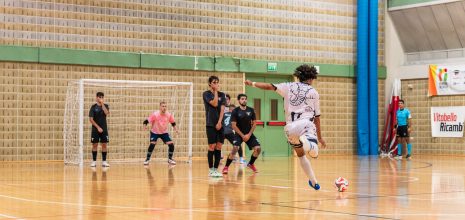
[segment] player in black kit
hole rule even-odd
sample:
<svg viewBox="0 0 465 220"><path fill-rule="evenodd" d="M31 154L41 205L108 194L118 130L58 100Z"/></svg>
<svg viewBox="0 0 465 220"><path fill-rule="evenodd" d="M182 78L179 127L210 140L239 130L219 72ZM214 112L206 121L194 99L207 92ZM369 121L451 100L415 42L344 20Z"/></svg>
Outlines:
<svg viewBox="0 0 465 220"><path fill-rule="evenodd" d="M223 117L226 101L225 94L219 91L219 78L216 76L210 76L208 80L209 86L211 88L203 93L203 98L206 114L206 132L208 140L208 162L210 170L209 171L209 176L214 177L222 177L222 174L217 171L221 158L221 149L224 142L224 133L222 125L223 121Z"/></svg>
<svg viewBox="0 0 465 220"><path fill-rule="evenodd" d="M235 136L234 131L231 124L231 116L232 112L235 108L234 104L231 104L230 95L226 93L226 107L224 113L223 122L223 126L225 137L231 144L232 145L234 145L233 141ZM242 165L248 163L243 159L243 155L242 146L238 146L239 161ZM232 160L235 161L235 160L236 159Z"/></svg>
<svg viewBox="0 0 465 220"><path fill-rule="evenodd" d="M223 174L227 174L229 166L234 158L239 146L244 142L246 143L249 148L249 150L253 150L250 160L247 166L251 170L256 173L258 172L254 164L255 161L258 157L261 151L260 143L253 133L256 127L256 116L255 112L253 108L247 106L247 96L244 94L239 94L237 98L240 106L234 109L231 116L231 120L232 126L235 132L235 137L233 145L233 149L229 155L225 166L223 170Z"/></svg>
<svg viewBox="0 0 465 220"><path fill-rule="evenodd" d="M100 141L102 148L102 167L110 167L109 163L106 161L107 153L107 144L109 140L106 117L110 114L108 105L104 103L104 92L96 92L96 103L90 108L89 115L89 119L92 125L91 141L92 145L92 158L91 167L96 167L97 152L98 144Z"/></svg>

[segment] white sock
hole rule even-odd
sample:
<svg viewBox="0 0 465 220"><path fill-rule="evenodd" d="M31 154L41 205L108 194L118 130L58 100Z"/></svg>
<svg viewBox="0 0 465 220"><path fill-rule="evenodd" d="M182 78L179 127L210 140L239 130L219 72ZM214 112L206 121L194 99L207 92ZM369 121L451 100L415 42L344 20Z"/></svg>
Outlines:
<svg viewBox="0 0 465 220"><path fill-rule="evenodd" d="M311 166L310 162L305 155L301 157L299 157L299 158L301 166L304 171L309 179L310 180L312 181L312 184L318 183L313 170Z"/></svg>

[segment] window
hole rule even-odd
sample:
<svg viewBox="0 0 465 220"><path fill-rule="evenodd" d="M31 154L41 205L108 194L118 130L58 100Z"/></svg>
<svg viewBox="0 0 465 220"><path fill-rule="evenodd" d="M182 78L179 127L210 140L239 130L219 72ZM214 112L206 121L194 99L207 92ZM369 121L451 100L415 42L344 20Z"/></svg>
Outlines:
<svg viewBox="0 0 465 220"><path fill-rule="evenodd" d="M276 99L271 99L270 101L271 119L273 121L277 121L278 119L278 100Z"/></svg>

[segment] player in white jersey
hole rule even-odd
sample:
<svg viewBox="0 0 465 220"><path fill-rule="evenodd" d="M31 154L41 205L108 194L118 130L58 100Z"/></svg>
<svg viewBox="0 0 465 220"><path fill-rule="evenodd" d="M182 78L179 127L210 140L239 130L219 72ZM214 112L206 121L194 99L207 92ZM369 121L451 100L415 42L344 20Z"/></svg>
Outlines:
<svg viewBox="0 0 465 220"><path fill-rule="evenodd" d="M259 82L253 82L247 79L244 84L266 90L274 90L284 98L284 106L286 117L286 125L284 129L289 143L291 144L299 158L302 168L309 178L309 185L316 190L320 189L319 185L309 161L305 155L309 153L311 157L316 158L318 155L318 141L322 148L326 148L326 144L321 135L320 122L320 115L319 94L311 85L316 78L318 73L315 67L304 64L296 68L294 76L298 78L299 82L287 82L278 84L274 84Z"/></svg>

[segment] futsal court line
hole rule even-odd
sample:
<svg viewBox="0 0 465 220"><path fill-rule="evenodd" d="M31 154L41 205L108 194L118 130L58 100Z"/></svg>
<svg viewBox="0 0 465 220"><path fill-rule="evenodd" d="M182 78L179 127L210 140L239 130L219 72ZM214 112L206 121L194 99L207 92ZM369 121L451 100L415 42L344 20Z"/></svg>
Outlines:
<svg viewBox="0 0 465 220"><path fill-rule="evenodd" d="M275 185L270 185L251 183L246 183L245 185L248 186L262 187L264 188L269 187L267 188L288 189L307 191L313 191L315 190L309 187L302 188L302 187L283 186ZM357 198L362 198L381 197L396 197L409 195L410 194L400 195L381 195L365 193L343 192L346 194L358 195L362 197L353 197L350 199ZM204 178L192 178L192 180L203 182L210 182L213 178L206 179ZM233 180L226 180L225 184L243 185L244 185L244 184L240 182L236 182ZM332 193L336 191L330 190L321 189L317 192ZM461 191L454 191L450 192L439 192L442 193L448 193L463 192ZM217 178L219 179L213 179L218 181L219 184L223 179L221 178ZM301 202L310 201L319 201L317 200L305 200ZM327 200L338 200L336 199L324 199ZM424 193L427 194L434 194L432 193ZM291 202L295 202L293 201L288 201Z"/></svg>
<svg viewBox="0 0 465 220"><path fill-rule="evenodd" d="M201 212L206 213L210 212L217 213L234 213L251 214L255 214L292 215L307 215L310 213L280 212L264 212L248 211L218 210L200 209L196 208L192 209L180 208L159 208L139 207L123 206L103 205L81 204L78 203L60 202L42 200L38 200L15 197L14 196L0 195L0 197L16 200L28 202L49 204L66 205L76 206L95 207L109 208L122 209L145 210L156 211L172 211L195 212ZM325 210L303 208L299 207L282 205L277 205L270 203L258 202L257 204L267 205L288 208L293 208L297 209L310 210L322 212L326 212L326 214L341 215L353 215L361 217L366 217L382 219L397 219L379 216L380 215L389 215L387 214L357 214L340 212ZM410 195L435 194L433 193L419 193L417 194L410 194L391 196L392 195L378 196L371 196L374 197L394 197ZM398 215L421 216L428 215L432 215L430 214L399 214ZM321 201L325 201L322 199L317 200L293 201L290 202L302 202ZM440 214L433 214L435 216L443 216L448 214L438 213ZM442 193L449 193L464 192L462 191L455 191L451 192L439 192ZM453 214L456 216L465 216L465 213L461 214ZM346 198L349 199L364 199L361 197L356 197L354 198ZM328 200L338 200L336 199L325 199ZM364 198L370 198L369 196Z"/></svg>
<svg viewBox="0 0 465 220"><path fill-rule="evenodd" d="M365 194L360 193L342 192L345 194L360 195L362 196L358 196L343 198L352 200L356 199L360 199L381 198L393 198L409 196L415 196L428 195L439 194L460 193L465 193L464 189L459 191L438 192L434 192L414 193L403 194L391 195L385 195ZM275 203L284 203L303 202L324 201L331 201L340 200L340 198L328 198L326 199L320 199L300 200L286 201L278 202ZM429 199L422 199L410 198L408 199L415 200L431 200ZM324 190L327 192L331 192L332 191ZM450 199L454 199L456 198L452 198Z"/></svg>
<svg viewBox="0 0 465 220"><path fill-rule="evenodd" d="M14 216L12 216L0 213L0 218L15 219L19 219L24 220L22 218Z"/></svg>
<svg viewBox="0 0 465 220"><path fill-rule="evenodd" d="M312 191L312 189L308 188L296 188L291 186L269 185L260 184L252 183L246 183L246 185L251 186L266 187L282 189L295 189L299 190ZM193 177L195 178L176 178L176 180L185 180L187 182L191 180L195 181L210 182L212 178L204 179L206 178ZM54 182L49 182L35 183L41 185L47 185L61 183L83 183L79 181L58 181L60 182L52 181ZM131 179L110 180L113 182L115 181L122 182L126 182L137 181L145 178L137 177L131 177ZM379 195L368 194L362 193L344 192L347 194L360 195L370 197L374 197ZM224 183L238 185L243 185L243 183L232 180L225 180L227 181ZM4 184L4 185L12 187L31 183L16 183L14 184ZM275 176L276 174L269 175L265 174L258 174L257 176ZM406 196L404 195L383 195L386 197L391 196L395 197L400 196ZM95 182L94 180L88 180L82 182L88 183ZM255 176L253 175L248 176L244 175L245 178L250 177ZM333 192L328 190L319 190L326 192ZM218 181L221 181L225 179L219 178ZM102 182L104 181L97 180L97 182ZM165 177L164 180L169 178ZM409 177L412 178L414 177ZM414 181L416 180L411 180Z"/></svg>
<svg viewBox="0 0 465 220"><path fill-rule="evenodd" d="M341 212L328 210L324 210L311 208L305 208L294 206L279 205L275 205L271 203L261 203L259 204L272 206L279 207L290 208L294 209L307 210L320 212L337 214L342 215L347 215L361 217L373 218L380 219L401 220L398 218L392 218L380 216L376 216L379 214L358 214L346 212Z"/></svg>
<svg viewBox="0 0 465 220"><path fill-rule="evenodd" d="M398 177L406 177L409 179L407 180L398 181L401 183L415 182L419 180L419 178L417 177L413 177L405 176L395 175ZM392 182L380 181L351 181L351 184L356 183L374 183L381 184L386 183L390 183ZM283 182L292 182L295 180L283 179L274 179L272 180ZM394 175L389 175L385 174L387 175L379 175L381 176L385 176L390 177Z"/></svg>
<svg viewBox="0 0 465 220"><path fill-rule="evenodd" d="M429 162L413 161L408 161L406 162L417 163L425 164L426 165L417 167L409 168L400 168L396 170L402 172L406 172L409 170L423 169L428 168L433 166L433 164ZM346 173L357 173L355 174L364 173L380 173L380 169L372 170L366 169L368 170L350 171L343 171ZM318 172L321 174L337 174L341 172L339 171L337 172ZM398 162L402 162L400 161L395 161Z"/></svg>
<svg viewBox="0 0 465 220"><path fill-rule="evenodd" d="M60 202L41 200L28 199L16 197L12 196L0 195L0 197L27 202L40 203L46 204L67 205L74 206L97 207L106 208L125 209L129 209L145 211L157 211L161 212L166 211L175 211L190 212L213 213L226 213L245 214L268 215L307 215L310 213L280 212L270 212L272 211L264 212L260 211L228 210L214 210L193 208L194 209L180 208L159 208L139 207L123 206L101 205L83 204L64 202ZM342 214L336 213L331 213L329 214L340 215ZM134 210L130 212L135 212ZM33 216L29 218L34 218Z"/></svg>
<svg viewBox="0 0 465 220"><path fill-rule="evenodd" d="M334 214L342 215L343 214L348 215L352 215L360 217L365 217L381 219L389 219L398 220L399 218L382 217L385 216L390 216L394 214L369 213L371 214L359 214L340 212L328 210L324 210L298 207L294 206L274 205L270 203L260 203L263 205L267 205L279 207L285 207L297 209L316 211L323 212L328 212ZM442 216L446 216L448 217L453 216L457 217L458 216L464 216L465 218L465 213L410 213L412 214L404 213L398 213L394 215L405 216L433 216L437 217Z"/></svg>
<svg viewBox="0 0 465 220"><path fill-rule="evenodd" d="M28 202L32 202L50 204L65 205L78 206L80 205L88 207L92 207L129 209L145 211L158 211L162 212L167 211L199 212L206 213L233 213L240 214L277 215L307 215L311 214L302 212L301 213L289 212L268 212L246 211L240 210L236 211L232 210L215 210L203 209L193 208L195 209L175 208L171 209L167 208L152 208L138 207L122 206L100 205L83 204L63 202L59 202L39 200L28 199L4 195L0 195L0 197L22 201ZM357 214L340 212L325 210L313 209L290 206L280 205L274 205L270 203L257 203L257 204L274 206L288 208L325 212L326 214L339 216L342 215L352 215L361 217L365 217L381 219L390 219L397 220L397 218L393 218L383 217L379 215L393 215L391 214ZM423 216L427 215L440 216L465 216L465 213L456 214L438 213L433 214L431 213L424 214L396 214L403 216ZM9 218L13 218L20 219L20 218L9 216ZM35 216L30 218L36 218ZM129 211L132 212L137 212L135 211Z"/></svg>
<svg viewBox="0 0 465 220"><path fill-rule="evenodd" d="M32 217L26 217L26 219L33 219L39 218L40 219L44 218L48 218L67 217L71 217L84 216L97 215L97 216L101 215L114 214L133 213L147 212L147 210L134 210L130 211L121 211L103 212L91 212L87 214L77 214L59 215L40 215ZM25 219L21 219L24 220L26 220ZM96 218L95 216L94 218Z"/></svg>
<svg viewBox="0 0 465 220"><path fill-rule="evenodd" d="M142 178L133 176L129 176L113 175L112 173L112 176L117 177L127 177L132 179L110 180L113 181L122 181L120 182L129 181L134 181L134 179L144 179ZM420 167L408 168L411 169L422 169L430 167L434 164L427 162L408 161L411 162L427 164L424 166ZM284 175L287 173L273 173L268 174L260 173L260 174L256 176L277 176ZM62 181L57 181L53 180L53 183L78 183L82 182L80 180ZM368 170L366 171L348 172L344 172L347 173L379 173L379 170L373 171ZM52 183L46 181L51 181L49 180L35 180L35 184L50 184ZM28 184L28 185L31 183L5 183L11 186L12 185L21 185ZM185 178L179 177L181 178L176 178L176 180L188 180L191 178L183 177ZM324 172L320 174L337 174L334 172ZM8 180L0 180L0 182L6 182L10 180ZM92 182L92 180L86 180L83 182ZM167 179L166 176L165 178L161 178L163 179ZM110 169L109 172L111 172Z"/></svg>

